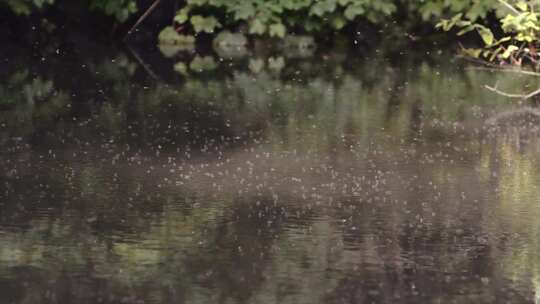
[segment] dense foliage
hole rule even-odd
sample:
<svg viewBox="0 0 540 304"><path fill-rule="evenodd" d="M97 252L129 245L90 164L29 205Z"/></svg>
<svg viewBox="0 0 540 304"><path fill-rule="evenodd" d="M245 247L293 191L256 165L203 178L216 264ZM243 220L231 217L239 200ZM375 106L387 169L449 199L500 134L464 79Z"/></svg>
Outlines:
<svg viewBox="0 0 540 304"><path fill-rule="evenodd" d="M386 24L401 17L413 23L434 20L448 14L466 11L466 15L473 20L484 17L491 11L496 0L458 0L454 1L442 0L420 1L392 0L272 0L268 1L254 0L187 0L187 4L177 12L174 20L182 29L191 28L196 33L204 32L211 33L223 28L233 28L247 24L247 33L255 35L267 35L273 37L283 37L290 32L319 32L330 29L335 30L340 30L348 25L362 20L377 24Z"/></svg>
<svg viewBox="0 0 540 304"><path fill-rule="evenodd" d="M178 2L179 8L173 15L173 25L164 29L159 36L160 43L192 46L197 35L202 33L213 34L222 33L221 39L226 44L241 45L247 42L245 35L284 38L291 34L322 35L347 28L352 32L357 33L364 30L363 24L369 23L401 33L407 33L415 26L423 24L428 28L439 22L437 26L447 31L459 27L459 35L474 31L478 32L484 44L483 48L464 49L468 55L517 64L521 63L524 58L537 63L539 55L537 43L540 29L537 12L540 0L432 0L420 1L398 0L187 0ZM84 0L82 7L112 16L119 22L124 22L137 11L137 0ZM60 0L4 0L0 3L18 15L28 15L47 6L61 6ZM499 24L490 26L485 23L489 15L499 17ZM495 34L500 30L501 34Z"/></svg>
<svg viewBox="0 0 540 304"><path fill-rule="evenodd" d="M120 22L125 22L131 14L135 13L137 10L136 0L86 0L87 7L91 10L99 10L107 15L115 17ZM17 15L30 15L33 11L41 9L48 5L54 5L56 0L2 0L1 2Z"/></svg>
<svg viewBox="0 0 540 304"><path fill-rule="evenodd" d="M55 0L4 0L4 5L8 6L15 14L22 15L27 15L31 13L34 9L41 8L45 5L48 4L53 4Z"/></svg>
<svg viewBox="0 0 540 304"><path fill-rule="evenodd" d="M462 12L469 18L473 20L485 17L497 0L437 0L419 1L397 0L214 0L187 0L179 2L182 8L175 13L174 20L179 31L187 31L193 33L207 32L212 33L220 29L230 29L245 28L247 33L255 35L266 35L272 37L284 37L287 33L298 32L318 33L330 30L340 30L349 25L361 21L366 21L376 24L389 24L399 18L410 24L417 24L423 21L432 21L444 16ZM119 22L123 22L137 10L137 0L84 0L90 10L98 10L116 18ZM57 0L3 0L4 5L19 15L27 15L48 5L60 5Z"/></svg>
<svg viewBox="0 0 540 304"><path fill-rule="evenodd" d="M460 30L457 35L462 35L472 31L477 31L485 45L481 48L464 49L465 54L475 57L482 57L492 61L496 60L503 63L520 64L526 59L538 65L538 59L540 55L538 51L538 43L540 36L540 25L538 19L538 11L540 7L540 1L536 0L526 1L509 1L499 0L501 9L499 21L503 34L500 38L489 28L465 17L461 13L448 20L442 20L437 26L446 31L448 31L457 26Z"/></svg>

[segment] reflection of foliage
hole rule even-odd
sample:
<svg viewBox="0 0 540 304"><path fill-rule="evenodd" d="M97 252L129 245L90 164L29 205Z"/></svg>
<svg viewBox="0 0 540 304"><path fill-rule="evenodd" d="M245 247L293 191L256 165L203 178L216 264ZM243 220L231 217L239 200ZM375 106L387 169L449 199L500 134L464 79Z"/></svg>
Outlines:
<svg viewBox="0 0 540 304"><path fill-rule="evenodd" d="M84 92L72 92L71 84L65 89L60 89L55 80L33 75L29 70L16 70L5 75L6 80L0 87L0 106L2 110L0 115L7 124L8 129L17 136L28 135L28 132L41 132L40 128L44 128L51 123L57 125L57 119L69 112L72 100L68 96L84 95ZM129 60L126 56L122 55L110 60L110 59L98 64L88 63L87 70L91 77L99 77L95 82L100 82L100 88L97 92L92 90L89 95L99 97L93 97L92 102L99 103L103 101L103 93L107 91L107 97L111 102L103 105L103 122L102 127L109 130L116 130L120 127L118 119L122 117L118 115L118 103L125 107L126 97L125 93L130 91L131 82L128 78L134 75L137 65ZM89 76L80 76L81 78Z"/></svg>
<svg viewBox="0 0 540 304"><path fill-rule="evenodd" d="M17 71L11 75L4 87L1 87L0 93L3 98L0 100L0 104L4 106L9 105L28 103L26 104L34 104L40 100L46 98L51 94L53 87L52 81L45 81L38 77L31 80L28 70L20 70L22 71Z"/></svg>
<svg viewBox="0 0 540 304"><path fill-rule="evenodd" d="M194 49L195 38L191 36L181 35L172 27L168 27L161 31L158 37L158 42L159 40L160 45L172 45L187 46Z"/></svg>
<svg viewBox="0 0 540 304"><path fill-rule="evenodd" d="M214 58L210 56L200 57L201 56L197 56L191 61L190 65L190 69L193 71L197 72L210 71L215 69L216 68L216 64Z"/></svg>
<svg viewBox="0 0 540 304"><path fill-rule="evenodd" d="M215 80L200 80L195 76L189 76L189 64L181 62L175 65L175 70L187 77L184 87L176 93L178 100L198 100L205 103L210 100L213 105L226 110L229 121L243 121L258 117L267 117L275 119L269 132L277 135L288 129L289 135L295 137L299 130L304 130L302 142L313 140L314 145L321 145L325 138L331 139L344 134L371 134L379 128L370 126L390 124L385 128L391 132L407 132L414 111L422 114L417 117L422 120L419 124L435 128L452 129L458 124L467 124L486 112L507 106L505 98L493 96L482 88L482 84L496 78L509 87L529 86L534 79L507 74L494 75L488 72L472 70L450 75L442 74L445 70L435 69L426 64L421 65L412 72L398 72L397 68L387 73L374 73L371 64L357 65L354 71L346 71L340 64L320 66L301 62L293 65L285 62L295 60L282 57L249 59L246 71L235 71L230 78ZM329 126L340 127L334 133L321 137L313 128L330 131ZM300 79L310 77L309 84L296 79L301 75ZM447 92L444 98L435 97L443 91ZM325 75L340 75L333 80ZM388 120L387 114L395 115L393 119ZM240 108L244 115L237 115ZM363 75L360 80L355 75Z"/></svg>
<svg viewBox="0 0 540 304"><path fill-rule="evenodd" d="M115 17L118 21L123 22L127 20L129 16L137 11L137 4L135 0L90 0L90 9L98 9L102 11L106 14Z"/></svg>
<svg viewBox="0 0 540 304"><path fill-rule="evenodd" d="M54 0L5 0L4 3L16 14L23 15L27 15L31 13L35 8L42 8L44 5L49 4L49 5L54 3Z"/></svg>
<svg viewBox="0 0 540 304"><path fill-rule="evenodd" d="M90 77L97 77L98 89L86 93L77 91L78 96L87 96L93 104L93 113L98 115L98 129L124 136L134 132L121 129L129 125L127 113L138 112L137 117L151 117L153 122L144 124L147 128L159 124L160 120L168 121L170 113L165 109L176 109L179 115L191 108L206 107L222 116L209 119L215 121L222 120L221 125L216 131L242 133L242 126L250 125L254 128L261 128L261 117L269 118L274 122L264 131L273 136L296 138L301 135L304 143L339 142L339 136L352 134L365 140L380 133L381 126L388 132L398 132L404 137L412 124L437 129L453 129L457 124L465 124L486 112L506 105L504 98L490 96L481 86L486 83L499 81L511 88L531 86L531 79L524 76L517 77L509 73L496 75L485 71L450 72L445 68L434 68L427 64L421 64L410 71L407 66L390 67L376 59L369 62L352 63L338 54L329 54L323 62L279 56L258 57L234 62L235 70L231 72L228 61L218 62L209 56L198 56L177 63L173 68L186 79L181 88L157 86L134 86L132 81L138 66L123 55L102 62L87 64ZM61 100L60 96L72 94L68 92L61 94L51 88L52 84L37 77L33 79L23 72L13 74L8 86L2 89L6 97L1 100L5 103L23 105L22 95L16 93L25 88L36 99ZM227 130L218 130L229 123L233 127ZM441 91L446 91L445 98L438 97ZM329 132L323 136L316 132ZM276 143L283 140L276 138Z"/></svg>
<svg viewBox="0 0 540 304"><path fill-rule="evenodd" d="M0 107L5 108L0 112L0 116L6 122L8 127L19 132L31 132L35 131L34 121L38 124L52 121L60 115L66 112L69 100L65 93L55 90L52 80L45 80L40 77L36 77L32 78L26 69L21 71L15 71L4 85L0 87Z"/></svg>
<svg viewBox="0 0 540 304"><path fill-rule="evenodd" d="M492 204L488 205L491 216L485 220L486 231L492 241L496 243L493 254L505 275L514 278L517 282L533 289L538 297L540 274L540 260L538 254L540 247L540 226L537 219L540 215L537 204L540 193L538 186L540 178L536 169L540 161L537 156L540 146L537 137L537 129L531 132L529 123L521 121L529 130L521 130L514 128L496 129L499 135L488 143L491 147L482 151L479 171L484 179L495 191L492 196Z"/></svg>

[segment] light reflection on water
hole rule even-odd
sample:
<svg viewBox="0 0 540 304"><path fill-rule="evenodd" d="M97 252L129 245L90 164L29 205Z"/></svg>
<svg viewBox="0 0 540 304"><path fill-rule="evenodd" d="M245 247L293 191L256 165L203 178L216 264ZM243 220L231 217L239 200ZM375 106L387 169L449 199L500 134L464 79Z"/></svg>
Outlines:
<svg viewBox="0 0 540 304"><path fill-rule="evenodd" d="M151 73L121 52L102 58L89 57L77 86L61 72L80 69L80 58L43 64L33 71L14 64L3 74L1 122L0 261L0 294L4 303L507 303L533 303L539 280L538 255L539 176L537 172L540 145L535 114L500 115L535 104L517 105L482 89L482 85L496 83L516 90L537 81L514 75L467 69L438 57L429 62L405 57L396 64L378 57L365 60L330 52L310 58L273 57L209 63L207 58L180 64L156 65ZM173 65L179 74L170 73Z"/></svg>

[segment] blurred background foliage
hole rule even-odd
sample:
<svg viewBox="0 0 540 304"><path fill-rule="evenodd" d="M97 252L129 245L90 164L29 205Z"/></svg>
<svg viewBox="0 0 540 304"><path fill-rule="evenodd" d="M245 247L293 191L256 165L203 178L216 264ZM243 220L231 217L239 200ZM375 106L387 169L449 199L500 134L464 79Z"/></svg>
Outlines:
<svg viewBox="0 0 540 304"><path fill-rule="evenodd" d="M98 10L107 15L112 16L119 22L126 22L129 16L137 11L137 5L136 0L86 0L81 2L81 4L88 8L90 15L92 10ZM4 6L10 9L14 13L18 15L24 15L28 16L36 11L41 11L46 9L51 6L57 5L61 7L63 1L49 0L2 0Z"/></svg>
<svg viewBox="0 0 540 304"><path fill-rule="evenodd" d="M182 34L216 33L223 30L238 31L250 35L282 38L288 34L308 33L322 35L332 31L348 30L353 33L362 30L361 24L375 25L381 28L395 28L409 30L425 24L429 28L439 19L461 13L472 20L484 19L500 6L497 0L430 0L422 1L388 0L273 0L266 1L256 0L194 0L174 1L161 1L162 7L175 8L168 18L174 19L174 29ZM77 4L83 13L89 15L97 13L112 16L116 22L123 23L143 14L153 1L138 0L85 0ZM75 5L62 0L1 0L0 6L18 15L30 15L37 12L46 16L48 11L61 10L66 4Z"/></svg>
<svg viewBox="0 0 540 304"><path fill-rule="evenodd" d="M364 21L386 27L396 27L398 22L407 24L410 26L432 21L449 14L465 12L469 18L474 19L484 18L496 7L497 1L491 0L474 1L470 0L452 1L437 0L433 1L376 0L275 0L269 1L249 0L223 1L203 0L189 0L176 14L173 20L181 26L188 25L197 33L203 32L212 33L221 28L227 29L245 26L245 31L249 34L283 38L286 34L303 32L312 33L322 33L332 30L341 30L350 25Z"/></svg>

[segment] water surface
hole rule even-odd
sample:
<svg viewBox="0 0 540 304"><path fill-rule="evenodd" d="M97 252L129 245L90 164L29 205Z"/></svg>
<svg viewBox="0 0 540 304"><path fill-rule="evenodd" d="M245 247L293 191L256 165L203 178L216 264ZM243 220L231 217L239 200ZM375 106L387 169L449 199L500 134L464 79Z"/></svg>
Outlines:
<svg viewBox="0 0 540 304"><path fill-rule="evenodd" d="M540 163L539 116L534 103L520 103L500 97L482 88L487 83L512 92L529 91L539 83L535 78L475 69L435 49L425 53L390 56L378 51L368 55L350 50L248 54L241 56L184 53L160 55L157 51L121 50L101 47L89 50L66 48L59 44L39 52L11 50L4 54L0 86L0 303L403 303L536 303L540 298Z"/></svg>

